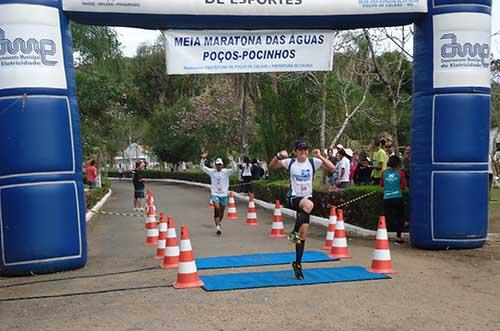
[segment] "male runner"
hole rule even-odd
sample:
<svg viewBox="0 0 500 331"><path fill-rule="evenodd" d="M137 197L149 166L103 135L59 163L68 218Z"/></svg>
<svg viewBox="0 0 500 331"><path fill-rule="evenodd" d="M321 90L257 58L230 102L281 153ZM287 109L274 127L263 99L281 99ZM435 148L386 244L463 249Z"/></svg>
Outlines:
<svg viewBox="0 0 500 331"><path fill-rule="evenodd" d="M314 157L309 158L308 144L302 140L297 140L294 147L296 158L288 158L288 152L285 150L277 153L270 163L270 168L286 168L290 171L291 188L288 202L291 208L297 212L295 227L288 237L290 241L295 242L296 255L296 259L292 264L295 273L295 277L300 280L304 278L301 264L310 218L310 214L315 206L312 200L314 174L316 170L322 167L329 173L336 169L332 162L322 156L319 149L315 149L311 152Z"/></svg>
<svg viewBox="0 0 500 331"><path fill-rule="evenodd" d="M208 154L206 151L201 157L200 168L211 177L211 198L215 205L214 212L214 220L216 227L216 235L222 235L221 224L224 215L225 207L228 203L228 192L230 180L229 181L230 176L238 171L237 165L232 156L228 156L228 158L231 163L231 169L227 169L223 168L224 164L221 158L217 158L215 162L215 169L208 168L205 164L206 158Z"/></svg>

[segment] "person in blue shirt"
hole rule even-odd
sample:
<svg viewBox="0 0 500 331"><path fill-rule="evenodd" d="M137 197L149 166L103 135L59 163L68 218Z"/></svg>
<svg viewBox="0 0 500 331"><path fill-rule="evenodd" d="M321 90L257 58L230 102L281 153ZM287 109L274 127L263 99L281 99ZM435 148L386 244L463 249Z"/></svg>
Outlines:
<svg viewBox="0 0 500 331"><path fill-rule="evenodd" d="M406 188L406 178L404 172L400 169L401 165L401 161L399 157L394 155L389 158L387 164L387 168L382 172L380 180L380 186L384 187L384 210L385 216L389 224L396 224L397 238L395 243L398 245L404 243L404 241L401 236L402 231L404 224L403 217L404 213L403 192Z"/></svg>

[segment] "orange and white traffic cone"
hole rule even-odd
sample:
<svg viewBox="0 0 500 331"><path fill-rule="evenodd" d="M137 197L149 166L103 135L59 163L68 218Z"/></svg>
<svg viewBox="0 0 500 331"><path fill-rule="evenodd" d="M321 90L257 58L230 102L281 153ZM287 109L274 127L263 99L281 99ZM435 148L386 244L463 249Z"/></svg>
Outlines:
<svg viewBox="0 0 500 331"><path fill-rule="evenodd" d="M167 231L167 221L164 213L160 213L159 234L157 245L157 254L155 258L155 259L160 260L164 258L166 245Z"/></svg>
<svg viewBox="0 0 500 331"><path fill-rule="evenodd" d="M270 237L275 238L282 238L286 236L284 231L284 227L282 219L281 207L280 202L281 201L277 200L275 202L275 207L273 217L272 229L270 235Z"/></svg>
<svg viewBox="0 0 500 331"><path fill-rule="evenodd" d="M236 219L238 218L234 197L233 191L229 193L229 198L227 214L227 218L230 219Z"/></svg>
<svg viewBox="0 0 500 331"><path fill-rule="evenodd" d="M336 223L337 219L336 213L336 209L333 205L330 210L329 222L326 236L324 246L320 249L327 250L331 250L333 243L335 228Z"/></svg>
<svg viewBox="0 0 500 331"><path fill-rule="evenodd" d="M337 220L335 226L334 237L330 254L329 255L330 257L335 258L344 259L351 258L347 244L346 234L344 224L343 216L343 212L340 208L337 212L338 214Z"/></svg>
<svg viewBox="0 0 500 331"><path fill-rule="evenodd" d="M179 265L177 277L177 281L173 285L176 289L199 287L203 286L203 282L199 278L190 240L187 226L183 225L181 227L181 235L180 250Z"/></svg>
<svg viewBox="0 0 500 331"><path fill-rule="evenodd" d="M146 245L149 246L153 245L157 245L158 241L159 233L156 221L154 222L150 222L146 223L147 231Z"/></svg>
<svg viewBox="0 0 500 331"><path fill-rule="evenodd" d="M214 209L215 207L214 203L212 199L210 199L209 206L210 209Z"/></svg>
<svg viewBox="0 0 500 331"><path fill-rule="evenodd" d="M179 247L177 242L177 238L174 221L172 217L168 215L167 226L168 226L166 240L166 245L164 258L160 268L166 269L178 267L179 257Z"/></svg>
<svg viewBox="0 0 500 331"><path fill-rule="evenodd" d="M393 270L391 260L390 249L385 219L385 217L380 215L379 219L378 228L376 236L376 240L371 267L369 270L370 272L386 274L392 274L397 272Z"/></svg>
<svg viewBox="0 0 500 331"><path fill-rule="evenodd" d="M247 213L246 225L252 226L256 226L260 224L259 223L257 219L256 210L253 193L250 193L249 196L249 204L248 208Z"/></svg>
<svg viewBox="0 0 500 331"><path fill-rule="evenodd" d="M147 195L146 202L148 206L152 204L154 205L154 197L152 191L151 192L148 188L147 193Z"/></svg>
<svg viewBox="0 0 500 331"><path fill-rule="evenodd" d="M155 225L157 221L156 218L156 208L154 204L155 203L152 203L147 205L147 214L145 224L145 229L149 229L150 224L148 223L155 223Z"/></svg>

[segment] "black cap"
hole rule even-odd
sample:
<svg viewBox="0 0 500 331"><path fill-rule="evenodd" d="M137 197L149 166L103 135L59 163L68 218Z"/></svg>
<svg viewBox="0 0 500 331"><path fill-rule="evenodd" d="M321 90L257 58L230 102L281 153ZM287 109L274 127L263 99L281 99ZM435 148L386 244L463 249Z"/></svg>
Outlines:
<svg viewBox="0 0 500 331"><path fill-rule="evenodd" d="M297 140L294 145L294 146L296 150L301 149L308 149L308 143L303 140Z"/></svg>

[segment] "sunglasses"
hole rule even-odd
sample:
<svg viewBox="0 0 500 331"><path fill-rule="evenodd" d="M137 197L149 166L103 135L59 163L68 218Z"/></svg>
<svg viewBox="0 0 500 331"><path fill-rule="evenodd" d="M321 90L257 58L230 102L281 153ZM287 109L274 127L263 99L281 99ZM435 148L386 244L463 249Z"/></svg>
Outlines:
<svg viewBox="0 0 500 331"><path fill-rule="evenodd" d="M309 149L307 148L298 148L295 150L302 151L306 151Z"/></svg>

